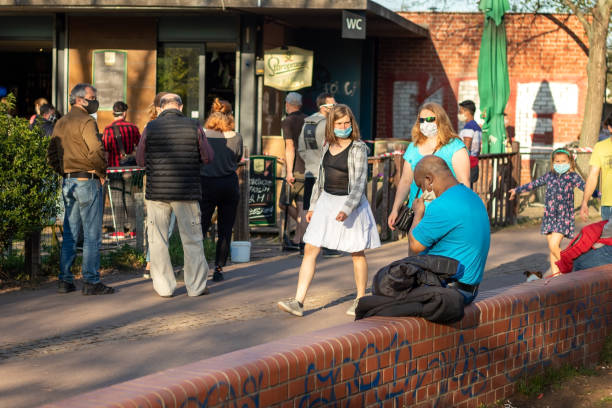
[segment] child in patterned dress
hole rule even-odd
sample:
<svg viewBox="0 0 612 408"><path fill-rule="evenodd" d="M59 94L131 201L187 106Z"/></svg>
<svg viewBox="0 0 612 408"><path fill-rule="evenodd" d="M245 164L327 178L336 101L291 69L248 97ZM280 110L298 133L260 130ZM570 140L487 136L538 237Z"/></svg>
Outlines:
<svg viewBox="0 0 612 408"><path fill-rule="evenodd" d="M510 190L510 200L514 199L516 193L530 191L543 185L547 186L545 198L545 209L542 222L541 233L547 236L548 245L550 253L550 261L552 277L560 273L556 263L560 258L560 245L563 237L572 238L574 234L574 188L578 188L584 191L585 181L575 171L575 163L573 157L568 150L562 148L554 150L551 156L551 170L538 179L526 184Z"/></svg>

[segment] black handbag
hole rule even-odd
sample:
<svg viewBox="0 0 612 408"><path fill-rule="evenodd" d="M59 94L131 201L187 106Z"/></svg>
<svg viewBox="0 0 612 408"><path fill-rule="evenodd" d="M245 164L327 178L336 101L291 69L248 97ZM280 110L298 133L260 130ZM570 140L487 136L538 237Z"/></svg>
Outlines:
<svg viewBox="0 0 612 408"><path fill-rule="evenodd" d="M412 225L414 217L414 213L413 209L406 206L402 205L399 211L398 216L393 226L396 229L402 232L408 233ZM420 192L420 187L417 191L416 198Z"/></svg>

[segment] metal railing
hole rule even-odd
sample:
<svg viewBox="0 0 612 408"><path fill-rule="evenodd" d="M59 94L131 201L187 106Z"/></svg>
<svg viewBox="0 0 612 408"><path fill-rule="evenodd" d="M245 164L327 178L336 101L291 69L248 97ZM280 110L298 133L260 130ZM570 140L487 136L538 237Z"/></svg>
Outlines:
<svg viewBox="0 0 612 408"><path fill-rule="evenodd" d="M479 178L473 186L473 190L480 196L487 209L491 225L494 226L501 226L516 223L518 204L518 200L509 200L509 190L518 186L520 181L520 170L521 162L519 154L515 153L493 154L480 155L479 160Z"/></svg>
<svg viewBox="0 0 612 408"><path fill-rule="evenodd" d="M517 201L510 201L508 191L519 184L521 160L518 153L481 155L479 163L480 177L473 187L475 192L480 196L487 209L491 225L496 226L507 225L515 222L517 215ZM382 240L395 240L399 238L399 232L390 230L387 224L387 218L392 208L403 167L403 160L400 153L381 157L372 157L368 159L370 173L366 193ZM121 233L125 215L131 212L124 207L124 200L113 200L112 210L106 193L104 216L104 246L108 248L119 244L128 243L142 251L145 244L144 217L144 198L142 178L136 177L130 192L135 210L136 224L134 229L135 235L119 239L113 232ZM249 184L249 162L247 159L238 166L240 197L234 228L233 240L249 241L250 231L248 215ZM43 229L42 234L30 236L23 248L26 256L26 265L33 266L40 258L40 242L44 248L61 244L61 221L58 217L57 225ZM115 187L123 193L119 185L121 182L117 179Z"/></svg>

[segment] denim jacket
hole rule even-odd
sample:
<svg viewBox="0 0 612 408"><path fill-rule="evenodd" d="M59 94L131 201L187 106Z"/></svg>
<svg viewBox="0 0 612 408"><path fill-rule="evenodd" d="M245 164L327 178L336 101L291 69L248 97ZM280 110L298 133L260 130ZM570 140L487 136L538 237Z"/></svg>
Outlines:
<svg viewBox="0 0 612 408"><path fill-rule="evenodd" d="M367 159L368 149L365 143L359 140L355 140L350 148L348 156L348 162L349 194L343 206L340 211L344 212L347 216L351 214L353 210L359 206L361 200L365 198L365 190L367 182L367 176L368 164ZM329 149L329 145L325 144L322 148L322 152L319 167L319 173L316 182L314 186L310 203L310 210L314 211L318 199L325 185L325 172L323 164L323 158Z"/></svg>

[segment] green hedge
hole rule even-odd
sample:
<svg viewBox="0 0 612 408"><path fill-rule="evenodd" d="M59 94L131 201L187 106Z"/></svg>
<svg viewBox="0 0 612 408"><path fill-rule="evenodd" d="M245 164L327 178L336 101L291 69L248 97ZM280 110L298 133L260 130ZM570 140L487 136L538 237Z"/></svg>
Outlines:
<svg viewBox="0 0 612 408"><path fill-rule="evenodd" d="M11 117L10 113L14 106L15 98L10 94L4 102L0 103L0 258L7 257L7 250L13 240L25 237L29 233L49 224L50 220L56 215L58 208L58 194L60 186L59 176L47 165L46 156L49 139L36 127L30 131L28 119ZM8 278L4 272L0 269L0 277Z"/></svg>

